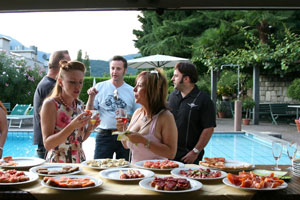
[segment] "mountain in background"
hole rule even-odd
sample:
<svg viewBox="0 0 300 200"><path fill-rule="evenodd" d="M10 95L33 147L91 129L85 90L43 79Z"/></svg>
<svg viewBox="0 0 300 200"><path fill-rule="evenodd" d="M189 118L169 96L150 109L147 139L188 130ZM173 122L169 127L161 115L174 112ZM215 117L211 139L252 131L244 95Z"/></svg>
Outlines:
<svg viewBox="0 0 300 200"><path fill-rule="evenodd" d="M91 72L91 76L99 77L107 75L109 76L109 61L99 60L90 60ZM129 60L140 56L140 54L131 54L123 56L126 60ZM136 74L138 70L130 67L128 67L127 72L127 74L135 75Z"/></svg>
<svg viewBox="0 0 300 200"><path fill-rule="evenodd" d="M6 35L0 34L0 38L2 36L7 38L10 39L10 48L11 50L15 50L19 47L23 46L24 48L24 50L28 50L31 49L27 47L22 44L22 43L15 39L11 37ZM50 53L48 53L41 51L38 50L37 55L37 60L43 63L48 62L47 60L49 59ZM44 59L45 58L47 59Z"/></svg>
<svg viewBox="0 0 300 200"><path fill-rule="evenodd" d="M90 60L91 72L91 76L100 77L104 75L109 75L109 61L101 60ZM20 47L24 47L24 51L25 50L31 49L29 48L24 46L22 43L15 39L11 37L6 35L0 34L0 37L5 37L9 39L10 39L10 46L11 50L15 50ZM42 62L43 63L48 63L48 60L50 56L50 53L45 52L41 51L40 52L38 48L38 53L37 57L38 61ZM140 54L131 54L127 55L123 55L126 60L134 59L133 58L141 56ZM135 75L137 73L137 69L136 69L129 67L128 66L127 74Z"/></svg>

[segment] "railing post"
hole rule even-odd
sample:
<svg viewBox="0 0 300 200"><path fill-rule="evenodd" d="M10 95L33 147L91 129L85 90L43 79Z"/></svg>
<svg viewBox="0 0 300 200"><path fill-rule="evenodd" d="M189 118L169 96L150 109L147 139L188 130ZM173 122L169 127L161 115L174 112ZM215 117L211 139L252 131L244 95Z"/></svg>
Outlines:
<svg viewBox="0 0 300 200"><path fill-rule="evenodd" d="M234 131L241 131L241 127L242 113L242 106L241 101L237 100L236 102L235 100L235 109L234 124Z"/></svg>

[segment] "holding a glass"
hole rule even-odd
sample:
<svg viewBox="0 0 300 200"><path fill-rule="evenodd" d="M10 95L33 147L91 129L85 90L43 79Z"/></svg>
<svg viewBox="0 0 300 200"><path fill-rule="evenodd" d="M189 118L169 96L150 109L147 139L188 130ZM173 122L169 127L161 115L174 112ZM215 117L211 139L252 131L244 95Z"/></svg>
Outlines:
<svg viewBox="0 0 300 200"><path fill-rule="evenodd" d="M116 110L116 120L121 119L123 123L123 131L125 131L126 127L127 124L129 120L128 117L127 111L124 109L120 108Z"/></svg>

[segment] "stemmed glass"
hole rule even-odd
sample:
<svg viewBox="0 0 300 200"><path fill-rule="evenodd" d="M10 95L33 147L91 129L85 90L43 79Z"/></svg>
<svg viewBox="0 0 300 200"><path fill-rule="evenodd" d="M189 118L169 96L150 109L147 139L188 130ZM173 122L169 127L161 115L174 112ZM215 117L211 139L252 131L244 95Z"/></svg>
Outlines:
<svg viewBox="0 0 300 200"><path fill-rule="evenodd" d="M288 157L289 157L291 161L291 166L287 169L292 170L293 160L295 157L297 152L298 146L296 142L292 141L293 142L288 143L287 147L287 151Z"/></svg>
<svg viewBox="0 0 300 200"><path fill-rule="evenodd" d="M272 144L272 150L273 156L276 162L276 166L273 169L278 171L281 170L278 166L278 162L280 158L282 153L282 149L283 147L281 142L277 141L273 141Z"/></svg>
<svg viewBox="0 0 300 200"><path fill-rule="evenodd" d="M128 121L128 117L127 112L125 109L120 108L116 110L116 117L122 119L123 125L124 123L123 128L123 132L125 129L125 123L126 125Z"/></svg>

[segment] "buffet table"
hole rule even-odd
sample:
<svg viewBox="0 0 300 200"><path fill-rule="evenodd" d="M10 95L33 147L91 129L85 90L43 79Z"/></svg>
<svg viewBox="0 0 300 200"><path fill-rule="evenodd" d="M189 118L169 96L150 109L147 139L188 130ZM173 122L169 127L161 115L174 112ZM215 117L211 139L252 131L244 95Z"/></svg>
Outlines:
<svg viewBox="0 0 300 200"><path fill-rule="evenodd" d="M10 186L0 187L0 200L11 199L39 199L43 200L68 199L74 200L78 199L82 200L95 199L103 199L107 200L120 199L128 199L132 200L137 199L147 200L160 199L164 200L171 199L184 199L189 200L196 199L198 200L203 199L207 200L214 199L222 200L223 199L240 199L244 200L251 199L300 199L300 178L293 176L288 182L288 188L282 190L272 191L258 191L260 192L236 189L223 184L222 180L206 181L200 181L204 185L200 190L186 193L175 193L177 194L161 193L147 190L138 186L138 181L129 182L108 180L101 177L103 184L99 187L87 190L71 191L54 190L41 185L41 177L36 181L27 184L16 186ZM81 175L93 176L100 179L99 170L90 169L79 165L82 169ZM274 166L261 165L257 165L255 169L270 169ZM156 175L171 175L168 173L156 173ZM196 167L196 165L186 165L186 167ZM279 166L284 169L288 166Z"/></svg>

